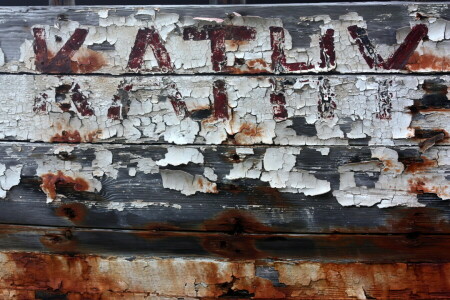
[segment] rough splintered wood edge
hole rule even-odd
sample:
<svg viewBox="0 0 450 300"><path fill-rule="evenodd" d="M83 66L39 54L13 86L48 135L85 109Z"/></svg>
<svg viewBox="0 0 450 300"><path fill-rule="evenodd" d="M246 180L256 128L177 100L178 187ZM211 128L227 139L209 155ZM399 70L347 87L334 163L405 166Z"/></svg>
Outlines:
<svg viewBox="0 0 450 300"><path fill-rule="evenodd" d="M448 144L450 128L448 120L450 109L448 97L449 76L352 75L247 77L213 76L156 76L148 77L0 75L2 90L0 117L0 139L79 143L86 142L201 144L253 145L258 144L285 145L391 145L412 144L419 145L423 153L436 144Z"/></svg>
<svg viewBox="0 0 450 300"><path fill-rule="evenodd" d="M72 73L101 73L122 74L127 72L193 74L197 73L260 74L280 73L331 72L353 73L360 72L445 72L450 70L446 52L449 39L446 28L449 16L448 4L442 3L425 4L401 3L386 4L366 3L349 7L345 4L327 5L298 5L274 7L255 6L203 7L139 7L125 8L119 7L53 8L26 10L20 8L0 10L0 15L5 21L0 29L0 38L4 49L0 54L0 70L6 72Z"/></svg>
<svg viewBox="0 0 450 300"><path fill-rule="evenodd" d="M0 296L10 299L80 299L163 299L215 299L221 297L236 299L312 299L442 299L450 297L449 290L450 264L410 263L375 264L353 263L335 263L280 261L237 261L233 262L207 259L172 258L166 259L155 259L135 257L105 257L77 255L73 256L18 252L0 252Z"/></svg>

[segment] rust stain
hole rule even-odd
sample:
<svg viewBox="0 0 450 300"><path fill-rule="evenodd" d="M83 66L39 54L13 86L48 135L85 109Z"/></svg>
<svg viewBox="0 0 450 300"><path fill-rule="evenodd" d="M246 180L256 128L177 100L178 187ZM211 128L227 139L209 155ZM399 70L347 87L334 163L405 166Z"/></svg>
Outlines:
<svg viewBox="0 0 450 300"><path fill-rule="evenodd" d="M255 245L256 239L250 236L242 235L231 235L223 234L221 235L215 235L205 236L201 239L203 248L209 252L219 256L234 260L245 259L257 259L262 258L266 256L264 253L257 249Z"/></svg>
<svg viewBox="0 0 450 300"><path fill-rule="evenodd" d="M134 234L142 238L149 239L161 239L171 237L197 237L205 250L213 254L233 260L244 259L258 259L268 256L258 249L255 244L256 240L268 237L264 235L250 235L256 233L264 233L273 232L274 228L263 224L254 217L248 214L238 210L228 210L209 220L206 220L201 227L204 232L193 235L192 232L184 230L181 227L165 223L151 223L145 226L146 231L138 231Z"/></svg>
<svg viewBox="0 0 450 300"><path fill-rule="evenodd" d="M227 47L233 48L237 48L242 45L247 45L249 42L246 40L225 40L225 43Z"/></svg>
<svg viewBox="0 0 450 300"><path fill-rule="evenodd" d="M53 142L60 143L74 143L89 142L93 142L98 139L101 134L102 134L102 130L97 130L89 132L83 136L81 136L80 132L77 130L62 130L61 133L57 133L53 136L50 138L50 142L55 143ZM61 127L61 125L58 126Z"/></svg>
<svg viewBox="0 0 450 300"><path fill-rule="evenodd" d="M201 189L206 193L214 193L214 194L219 192L215 183L209 182L207 179L200 177L197 179L197 183L200 189Z"/></svg>
<svg viewBox="0 0 450 300"><path fill-rule="evenodd" d="M135 299L145 298L146 294L157 292L159 297L193 297L201 299L286 299L446 299L450 297L448 279L450 275L450 263L393 263L387 264L365 263L328 263L289 261L259 261L258 263L245 261L209 261L186 259L164 259L138 258L133 260L119 259L114 257L104 258L92 255L46 254L40 253L7 252L2 254L3 259L2 278L0 282L0 295L4 295L3 291L12 291L6 295L16 295L14 291L27 291L27 297L18 299ZM272 271L273 277L269 279L255 275L254 270L262 267Z"/></svg>
<svg viewBox="0 0 450 300"><path fill-rule="evenodd" d="M226 234L218 235L213 235L202 237L202 246L208 251L217 255L231 259L258 259L267 256L257 248L254 242L261 237L248 235L250 233L273 232L273 228L263 224L253 216L238 210L229 210L220 214L216 217L210 220L204 221L202 228L207 231L222 232Z"/></svg>
<svg viewBox="0 0 450 300"><path fill-rule="evenodd" d="M425 207L419 207L415 208L398 208L392 211L392 216L385 221L387 225L380 228L383 232L392 232L392 231L404 233L444 233L450 232L450 222L446 216L444 211L435 208Z"/></svg>
<svg viewBox="0 0 450 300"><path fill-rule="evenodd" d="M414 131L414 137L411 139L419 141L419 147L422 153L424 152L436 144L444 143L448 143L450 140L450 135L446 130L438 128L428 129L422 129L417 127L413 127Z"/></svg>
<svg viewBox="0 0 450 300"><path fill-rule="evenodd" d="M87 133L84 140L87 142L93 142L99 138L100 135L101 137L102 131L100 128L99 130L93 131Z"/></svg>
<svg viewBox="0 0 450 300"><path fill-rule="evenodd" d="M270 73L270 64L269 64L262 59L251 59L253 60L244 61L242 65L240 67L230 66L225 67L225 71L230 73L233 74L255 74L266 73Z"/></svg>
<svg viewBox="0 0 450 300"><path fill-rule="evenodd" d="M239 210L228 210L222 213L221 213L214 218L210 220L204 221L202 228L208 231L216 231L225 232L230 234L251 233L265 233L272 232L275 230L271 227L263 224L257 219L249 214Z"/></svg>
<svg viewBox="0 0 450 300"><path fill-rule="evenodd" d="M248 60L246 63L249 68L253 68L257 67L268 68L269 66L269 64L263 59L255 59L251 60Z"/></svg>
<svg viewBox="0 0 450 300"><path fill-rule="evenodd" d="M5 283L16 284L26 289L55 291L73 294L69 299L99 299L100 295L109 289L114 290L120 290L119 284L114 277L109 272L106 276L99 271L101 259L97 256L69 255L52 255L40 253L19 253L12 252L7 254L8 260L15 263L15 267L10 274L8 278L3 278ZM64 249L67 248L69 253L74 242L64 242L64 237L57 237L50 235L41 240L42 243L50 248ZM64 250L57 250L63 252L67 252Z"/></svg>
<svg viewBox="0 0 450 300"><path fill-rule="evenodd" d="M74 143L80 143L82 140L80 133L76 130L72 131L63 130L60 135L59 133L58 133L53 136L50 140L50 142L55 142Z"/></svg>
<svg viewBox="0 0 450 300"><path fill-rule="evenodd" d="M231 299L243 299L247 298L256 299L285 299L287 295L291 289L287 287L275 287L273 283L268 279L258 277L246 277L237 279L232 285L231 291L240 291L242 296L250 296L240 298L238 293L235 297L231 296Z"/></svg>
<svg viewBox="0 0 450 300"><path fill-rule="evenodd" d="M421 177L417 177L409 179L408 180L409 188L409 192L416 194L420 194L429 193L438 194L442 196L449 196L445 193L445 189L449 187L447 185L441 186L435 186L432 182L431 183L429 178Z"/></svg>
<svg viewBox="0 0 450 300"><path fill-rule="evenodd" d="M287 299L434 299L445 298L449 296L447 279L437 274L447 274L450 270L448 264L411 264L403 263L379 264L349 263L351 264L299 262L288 264L281 262L275 264L275 268L279 273L279 282L286 284L286 288L277 288L286 291Z"/></svg>
<svg viewBox="0 0 450 300"><path fill-rule="evenodd" d="M420 158L416 159L409 158L400 160L405 166L405 172L410 173L417 173L425 171L431 169L429 168L437 167L437 162L438 161L429 159L423 156L420 156Z"/></svg>
<svg viewBox="0 0 450 300"><path fill-rule="evenodd" d="M200 189L204 188L203 187L203 183L205 181L201 179L203 178L198 178L197 181L197 183Z"/></svg>
<svg viewBox="0 0 450 300"><path fill-rule="evenodd" d="M382 159L382 164L383 162L384 167L383 171L385 172L392 171L390 170L397 172L397 173L400 172L400 169L393 169L393 168L395 165L393 161L388 159Z"/></svg>
<svg viewBox="0 0 450 300"><path fill-rule="evenodd" d="M71 63L71 68L74 73L91 73L98 70L107 65L107 62L104 56L99 52L86 48L80 48L72 58Z"/></svg>
<svg viewBox="0 0 450 300"><path fill-rule="evenodd" d="M60 253L74 253L78 251L76 251L77 245L77 241L70 230L65 231L57 234L51 233L46 234L40 237L40 241L43 246L52 251Z"/></svg>
<svg viewBox="0 0 450 300"><path fill-rule="evenodd" d="M257 186L252 189L252 194L247 197L250 204L261 204L261 202L267 199L272 203L273 207L284 208L293 207L293 205L289 203L287 199L284 198L282 193L278 189L267 186Z"/></svg>
<svg viewBox="0 0 450 300"><path fill-rule="evenodd" d="M57 195L56 191L57 187L62 185L69 186L76 191L85 191L89 189L89 183L85 179L78 177L74 178L64 175L63 171L59 171L55 174L53 173L49 173L41 175L42 182L41 189L46 193L48 197L52 199L56 199L56 195Z"/></svg>
<svg viewBox="0 0 450 300"><path fill-rule="evenodd" d="M414 52L410 58L405 66L407 70L412 71L428 70L439 71L450 71L450 61L447 57L443 56L436 56L432 54L419 54L418 52Z"/></svg>
<svg viewBox="0 0 450 300"><path fill-rule="evenodd" d="M241 125L238 131L234 137L235 142L238 144L246 145L252 143L247 139L250 137L260 137L264 134L263 130L260 126L250 123L246 123Z"/></svg>
<svg viewBox="0 0 450 300"><path fill-rule="evenodd" d="M75 202L73 203L69 203L63 204L58 207L55 209L55 213L57 216L64 217L68 219L74 223L77 224L81 223L84 219L87 213L87 208L84 204Z"/></svg>

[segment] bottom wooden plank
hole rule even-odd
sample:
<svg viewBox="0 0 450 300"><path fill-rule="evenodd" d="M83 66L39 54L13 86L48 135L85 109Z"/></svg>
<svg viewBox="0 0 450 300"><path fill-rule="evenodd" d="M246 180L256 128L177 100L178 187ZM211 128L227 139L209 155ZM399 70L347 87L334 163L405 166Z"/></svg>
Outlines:
<svg viewBox="0 0 450 300"><path fill-rule="evenodd" d="M177 299L213 299L217 298L240 299L389 299L448 299L450 295L450 263L437 264L421 263L365 264L361 263L327 263L291 261L230 261L203 259L175 258L160 259L149 258L106 257L78 255L73 256L37 253L15 252L0 252L0 299L66 299L70 300L91 299Z"/></svg>
<svg viewBox="0 0 450 300"><path fill-rule="evenodd" d="M380 263L403 262L450 262L450 235L392 234L294 234L272 233L243 233L238 226L229 231L217 232L173 231L168 228L157 227L146 230L123 230L28 226L0 225L0 250L34 251L74 255L78 254L121 255L135 256L139 255L165 257L181 256L186 257L203 257L237 259L292 259L313 260L323 262L375 262Z"/></svg>

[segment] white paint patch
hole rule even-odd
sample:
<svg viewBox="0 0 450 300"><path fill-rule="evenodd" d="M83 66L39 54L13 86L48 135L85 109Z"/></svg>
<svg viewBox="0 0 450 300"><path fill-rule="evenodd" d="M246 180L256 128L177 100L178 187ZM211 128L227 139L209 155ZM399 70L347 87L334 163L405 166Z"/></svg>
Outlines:
<svg viewBox="0 0 450 300"><path fill-rule="evenodd" d="M109 177L115 178L116 179L118 174L118 170L115 169L112 162L113 162L113 155L111 151L105 149L103 150L96 151L95 156L96 157L92 162L92 166L94 170L93 173L94 176L99 177L103 176L103 174L105 174Z"/></svg>
<svg viewBox="0 0 450 300"><path fill-rule="evenodd" d="M159 171L159 167L153 159L149 158L138 158L140 159L135 159L131 160L132 163L136 163L137 161L137 171L143 172L145 174L149 174L158 173Z"/></svg>
<svg viewBox="0 0 450 300"><path fill-rule="evenodd" d="M198 149L194 148L184 147L183 148L179 147L169 147L164 159L157 161L156 164L160 166L166 166L170 165L174 166L185 165L191 162L197 164L201 164L205 161L203 155Z"/></svg>
<svg viewBox="0 0 450 300"><path fill-rule="evenodd" d="M416 207L422 207L426 205L419 202L417 196L418 193L434 193L444 200L450 199L450 186L444 174L423 173L417 174L413 172L406 172L404 165L398 161L398 153L394 150L383 147L372 149L372 157L378 159L382 162L372 161L350 164L339 167L340 179L340 185L339 190L334 190L333 194L341 205L346 206L371 206L376 205L380 208L385 208L397 206ZM375 183L375 187L371 188L364 186L357 186L355 179L355 172L364 172L369 175L374 173L379 174L378 179ZM431 159L436 159L440 156L436 151Z"/></svg>
<svg viewBox="0 0 450 300"><path fill-rule="evenodd" d="M209 181L201 175L192 175L186 172L178 170L161 170L160 172L162 179L164 188L176 190L187 196L196 194L197 192L206 193L218 193L216 184Z"/></svg>
<svg viewBox="0 0 450 300"><path fill-rule="evenodd" d="M8 191L14 186L18 185L20 181L21 175L22 165L18 165L12 166L8 168L3 164L0 164L0 198L5 198Z"/></svg>

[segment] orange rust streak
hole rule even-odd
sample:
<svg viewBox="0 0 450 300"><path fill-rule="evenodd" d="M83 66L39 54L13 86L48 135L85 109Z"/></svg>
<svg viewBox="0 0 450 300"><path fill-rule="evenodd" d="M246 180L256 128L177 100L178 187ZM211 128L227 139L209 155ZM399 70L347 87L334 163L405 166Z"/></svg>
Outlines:
<svg viewBox="0 0 450 300"><path fill-rule="evenodd" d="M270 71L270 67L268 63L267 63L262 59L254 59L252 60L246 61L244 65L240 67L231 66L227 66L225 70L230 73L235 74L252 74L265 73L269 73Z"/></svg>
<svg viewBox="0 0 450 300"><path fill-rule="evenodd" d="M56 233L58 234L52 233L46 234L40 237L40 241L42 245L51 250L60 253L73 253L77 252L77 241L72 235L69 230L63 233Z"/></svg>
<svg viewBox="0 0 450 300"><path fill-rule="evenodd" d="M43 191L47 194L50 199L56 199L56 191L57 185L68 184L72 186L75 191L85 191L89 189L89 183L81 177L74 178L64 175L63 171L59 171L55 174L53 173L49 173L41 175L42 182L41 187Z"/></svg>
<svg viewBox="0 0 450 300"><path fill-rule="evenodd" d="M2 252L0 256L1 269L0 295L20 295L26 297L21 299L35 299L33 293L45 291L49 296L53 293L69 299L134 299L144 293L175 297L192 297L204 299L215 299L222 297L230 299L240 299L239 295L252 295L244 298L261 299L407 299L448 299L450 295L449 283L450 273L450 263L393 263L389 264L359 263L327 263L288 261L235 261L180 259L164 259L138 258L131 260L113 257L104 258L91 255L53 255L40 253ZM277 283L255 275L255 269L263 267L271 269Z"/></svg>
<svg viewBox="0 0 450 300"><path fill-rule="evenodd" d="M450 232L450 223L444 211L436 208L426 207L418 207L416 208L400 208L394 211L392 215L387 218L385 226L381 226L376 229L377 232L392 232L392 231L404 233L411 233L415 232L428 233L446 233ZM367 232L371 232L369 229L363 229ZM344 230L339 232L345 232Z"/></svg>
<svg viewBox="0 0 450 300"><path fill-rule="evenodd" d="M92 142L94 142L102 132L101 130L92 131L87 133L83 138L78 130L62 130L61 133L58 133L51 137L50 142L71 143ZM58 125L59 129L61 128L61 125Z"/></svg>
<svg viewBox="0 0 450 300"><path fill-rule="evenodd" d="M71 60L71 67L74 73L91 73L103 67L107 64L106 60L101 53L87 48L80 48L76 53Z"/></svg>
<svg viewBox="0 0 450 300"><path fill-rule="evenodd" d="M444 193L444 192L447 187L448 186L436 186L431 183L429 178L421 177L415 177L417 178L412 178L408 180L409 185L410 189L409 191L412 193L417 194L432 193L437 194L443 196L448 194Z"/></svg>
<svg viewBox="0 0 450 300"><path fill-rule="evenodd" d="M430 54L419 54L418 52L414 52L410 58L405 68L411 71L417 71L426 69L430 69L436 71L450 71L450 60L446 57L441 57Z"/></svg>
<svg viewBox="0 0 450 300"><path fill-rule="evenodd" d="M254 217L244 212L237 210L228 210L211 219L204 222L201 229L207 231L196 235L205 250L213 254L231 259L251 259L262 258L265 254L256 248L255 242L262 237L252 237L243 234L248 233L265 233L272 232L276 229L263 224ZM191 237L193 233L185 231L180 227L169 224L150 223L146 227L148 231L135 233L140 237L149 240L170 237ZM223 234L211 233L207 232L223 232Z"/></svg>
<svg viewBox="0 0 450 300"><path fill-rule="evenodd" d="M63 204L55 209L55 214L58 216L65 217L67 218L74 223L79 223L83 221L87 212L87 208L84 204L80 203L66 203L68 204Z"/></svg>
<svg viewBox="0 0 450 300"><path fill-rule="evenodd" d="M406 166L405 172L412 173L416 173L425 171L431 169L429 168L437 167L437 162L438 161L429 159L423 156L421 156L419 161L413 161L407 162L403 161L403 162Z"/></svg>
<svg viewBox="0 0 450 300"><path fill-rule="evenodd" d="M71 131L67 131L63 130L60 135L59 133L53 136L50 140L50 142L59 142L76 143L80 143L82 140L80 134L77 130Z"/></svg>
<svg viewBox="0 0 450 300"><path fill-rule="evenodd" d="M248 123L242 125L239 130L239 133L243 134L247 136L261 136L262 134L262 130L257 126L253 124Z"/></svg>

